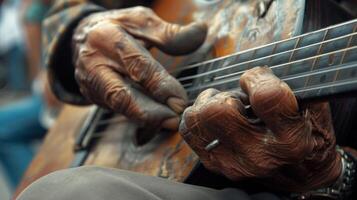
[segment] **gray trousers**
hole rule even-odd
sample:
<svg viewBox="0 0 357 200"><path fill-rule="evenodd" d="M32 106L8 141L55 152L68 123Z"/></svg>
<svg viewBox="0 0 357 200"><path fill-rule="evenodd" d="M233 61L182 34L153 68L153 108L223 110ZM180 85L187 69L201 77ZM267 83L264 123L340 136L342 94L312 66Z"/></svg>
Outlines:
<svg viewBox="0 0 357 200"><path fill-rule="evenodd" d="M122 170L98 167L80 167L70 169L62 170L55 172L43 177L36 181L23 191L18 198L18 200L202 200L269 200L275 200L280 199L275 196L267 193L263 193L250 196L241 190L230 188L222 190L218 190L170 181L162 178L147 176Z"/></svg>

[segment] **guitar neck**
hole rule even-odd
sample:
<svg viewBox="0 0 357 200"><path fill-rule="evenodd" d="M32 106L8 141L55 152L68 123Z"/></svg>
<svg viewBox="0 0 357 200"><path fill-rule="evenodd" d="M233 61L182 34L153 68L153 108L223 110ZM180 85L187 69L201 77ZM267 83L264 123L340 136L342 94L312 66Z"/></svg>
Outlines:
<svg viewBox="0 0 357 200"><path fill-rule="evenodd" d="M336 94L352 92L357 90L357 19L351 21L288 39L227 56L185 67L184 70L191 70L197 68L203 72L196 75L179 78L179 81L183 84L189 95L189 99L193 101L199 93L206 89L211 87L222 90L229 90L236 89L240 76L247 70L253 67L266 65L270 67L276 75L287 83L298 97L302 99L321 98Z"/></svg>
<svg viewBox="0 0 357 200"><path fill-rule="evenodd" d="M326 67L316 70L309 72L299 74L295 76L286 77L282 78L290 87L298 98L303 100L318 99L323 99L328 98L332 96L337 96L346 94L353 95L357 90L357 79L356 75L357 69L357 62L352 62L348 63L342 64L332 67Z"/></svg>

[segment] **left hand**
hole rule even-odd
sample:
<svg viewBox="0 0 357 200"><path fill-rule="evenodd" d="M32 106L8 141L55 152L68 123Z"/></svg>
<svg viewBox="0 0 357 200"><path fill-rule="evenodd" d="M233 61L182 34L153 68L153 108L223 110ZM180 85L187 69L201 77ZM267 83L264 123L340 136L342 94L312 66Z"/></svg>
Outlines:
<svg viewBox="0 0 357 200"><path fill-rule="evenodd" d="M187 96L183 87L158 61L154 59L147 49L156 47L166 53L173 55L181 55L190 53L198 49L205 40L207 29L206 24L194 22L185 26L169 23L163 20L150 9L141 7L105 11L92 14L81 20L73 36L73 57L75 69L75 78L83 95L88 101L121 114L136 122L143 127L151 129L163 128L177 131L179 122L179 114L186 108Z"/></svg>
<svg viewBox="0 0 357 200"><path fill-rule="evenodd" d="M341 169L340 156L335 150L335 138L328 103L317 103L308 105L305 109L300 110L296 99L288 85L276 77L268 67L256 67L243 74L240 80L240 84L243 92L223 92L213 89L209 89L201 93L194 104L185 110L180 126L180 132L185 140L198 155L206 168L222 174L233 180L241 180L247 178L257 178L262 179L272 187L290 191L299 192L327 186L335 181L339 175ZM215 140L219 140L219 144L211 150L207 150L206 146ZM250 104L253 115L247 108Z"/></svg>

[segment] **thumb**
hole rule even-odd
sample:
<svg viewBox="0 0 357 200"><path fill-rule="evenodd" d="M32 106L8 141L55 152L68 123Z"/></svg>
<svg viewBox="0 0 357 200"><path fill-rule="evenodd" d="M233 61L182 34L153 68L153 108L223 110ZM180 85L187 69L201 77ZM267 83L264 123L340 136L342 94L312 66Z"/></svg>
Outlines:
<svg viewBox="0 0 357 200"><path fill-rule="evenodd" d="M169 23L163 20L154 13L151 9L142 7L136 7L131 9L126 10L127 14L120 13L120 18L118 15L117 19L120 23L121 27L123 28L133 36L138 39L142 40L146 46L155 46L164 52L173 55L180 55L189 53L194 51L198 49L203 43L206 37L207 31L207 25L202 22L194 22L185 26Z"/></svg>
<svg viewBox="0 0 357 200"><path fill-rule="evenodd" d="M205 39L207 32L207 27L205 23L199 22L194 22L190 24L185 26L181 26L176 24L170 24L163 21L162 27L162 31L158 34L162 35L159 37L163 39L157 41L151 40L152 44L157 47L164 52L173 55L178 55L187 54L192 52L198 49L203 43ZM150 39L148 36L147 40L150 41Z"/></svg>
<svg viewBox="0 0 357 200"><path fill-rule="evenodd" d="M292 91L286 83L282 81L272 73L271 69L267 67L256 67L249 70L243 74L240 80L240 84L243 91L248 94L251 106L255 114L265 123L267 127L275 133L280 134L285 132L293 126L299 125L303 122L298 109L298 103Z"/></svg>

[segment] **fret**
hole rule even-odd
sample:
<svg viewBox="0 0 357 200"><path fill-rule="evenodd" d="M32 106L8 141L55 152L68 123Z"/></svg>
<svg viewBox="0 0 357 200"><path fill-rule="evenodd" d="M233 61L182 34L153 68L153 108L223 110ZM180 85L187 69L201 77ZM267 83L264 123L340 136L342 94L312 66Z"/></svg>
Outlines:
<svg viewBox="0 0 357 200"><path fill-rule="evenodd" d="M275 43L272 49L271 54L271 55L275 54L276 50L278 46L277 42L276 45ZM271 65L271 61L273 57L270 57L267 63L267 65Z"/></svg>
<svg viewBox="0 0 357 200"><path fill-rule="evenodd" d="M234 88L236 88L238 83L239 77L240 76L236 76L226 79L225 79L205 84L207 85L202 85L193 87L186 89L192 94L197 95L203 90L208 88L213 87L220 90L224 90ZM309 78L308 74L312 73L311 71L307 70L304 72L298 73L290 75L291 76L295 76L306 79L308 76ZM327 60L329 59L329 55L344 51L345 50L337 50L339 51L323 54L321 58L323 60ZM303 83L302 79L299 80L294 82L295 88L300 88L309 87L303 84L302 86L301 83ZM318 56L313 56L315 57L308 58L301 61L295 61L292 63L298 63L300 64L305 62L306 61L311 60L317 57ZM314 70L318 72L322 70L336 70L336 66L333 68L322 68ZM356 52L357 50L357 46L355 46L348 49L350 51ZM275 68L279 68L281 66L274 66L270 68L272 68L273 72L275 71ZM285 77L279 77L284 79ZM280 65L283 66L285 65Z"/></svg>
<svg viewBox="0 0 357 200"><path fill-rule="evenodd" d="M353 68L349 68L351 69L338 71L335 76L333 80L335 81L344 80L342 79L352 78L356 77L356 72L357 70ZM348 50L344 52L344 60L351 60L352 58L356 61L357 49L351 49L353 50ZM350 61L346 63L351 63ZM345 63L345 62L346 61L342 62Z"/></svg>
<svg viewBox="0 0 357 200"><path fill-rule="evenodd" d="M351 47L353 39L354 38L356 37L353 35L351 35L348 40L346 47L346 48ZM343 64L344 63L347 51L345 51L342 53L342 57L340 61L340 64ZM339 73L340 72L337 72L334 78L334 82L335 81L338 79ZM357 25L355 25L353 29L353 32L356 32L357 28Z"/></svg>
<svg viewBox="0 0 357 200"><path fill-rule="evenodd" d="M198 84L184 85L192 99L202 91L210 87L223 90L237 87L239 77L245 70L255 66L259 66L269 64L275 74L281 78L292 75L297 75L317 70L321 68L334 68L339 63L344 63L347 58L351 61L356 60L350 53L343 53L347 44L351 44L351 46L355 46L355 28L357 20L310 33L283 41L277 42L250 50L240 52L224 58L215 60L210 63L215 63L216 68L211 71L206 71L189 78L193 78L206 77ZM305 88L320 83L331 82L332 73L327 73L326 75L306 77L305 81L293 82L294 86L300 88Z"/></svg>
<svg viewBox="0 0 357 200"><path fill-rule="evenodd" d="M343 95L341 94L347 93L350 91L356 90L357 86L357 79L355 78L353 79L347 80L334 82L325 84L302 89L293 91L295 95L296 95L298 99L302 99L307 100L317 98L322 98L333 95L338 94Z"/></svg>
<svg viewBox="0 0 357 200"><path fill-rule="evenodd" d="M301 38L300 37L298 38L297 39L293 48L293 51L291 51L288 62L290 63L291 62L293 57L294 57L295 51L297 48L300 42ZM288 68L287 66L283 73L283 76L285 76L289 73L291 65L288 65Z"/></svg>
<svg viewBox="0 0 357 200"><path fill-rule="evenodd" d="M349 91L349 87L343 88L341 84L338 88L340 90L336 90L336 87L328 87L329 85L338 84L345 82L352 82L357 80L357 61L350 63L346 64L342 64L333 68L323 68L310 72L305 72L304 74L296 75L292 75L283 79L290 87L294 91L299 91L299 98L318 97L325 96L330 94L334 94L338 92ZM298 83L305 78L308 77L311 79L309 86L300 86L302 85L297 86L296 83ZM333 79L336 73L340 73L344 75L337 81ZM319 89L312 89L310 88L321 88Z"/></svg>
<svg viewBox="0 0 357 200"><path fill-rule="evenodd" d="M322 53L322 49L324 45L324 43L320 43L320 44L316 53L316 55L318 55ZM328 28L326 31L325 29L324 37L323 35L322 42L325 41L327 35L329 31ZM316 64L316 61L317 63L319 58L318 58L314 60L311 71L313 70Z"/></svg>
<svg viewBox="0 0 357 200"><path fill-rule="evenodd" d="M321 57L317 57L313 60L310 71L313 71L317 63L319 62L320 58ZM314 54L318 55L321 54L321 53L323 46L324 43L320 43L320 44L318 48L316 53ZM321 42L325 41L329 31L329 29L326 29L324 32ZM307 78L304 83L305 87L309 85L310 83L310 77L307 77Z"/></svg>
<svg viewBox="0 0 357 200"><path fill-rule="evenodd" d="M254 60L257 50L258 49L254 49L250 59L248 60L250 61ZM251 63L253 62L249 62L246 67L245 69L248 69L251 68L256 66L251 66Z"/></svg>
<svg viewBox="0 0 357 200"><path fill-rule="evenodd" d="M238 73L235 73L254 66L259 66L268 64L270 65L275 65L281 63L287 63L293 50L295 55L292 58L295 60L303 58L307 56L316 55L315 48L318 48L318 45L321 45L320 51L327 52L343 47L344 40L348 37L338 35L337 34L338 38L329 37L329 40L325 41L326 43L322 45L321 38L325 35L323 31L319 32L314 32L310 34L304 35L301 40L305 44L309 44L309 46L301 46L300 48L296 49L293 48L300 37L293 38L293 39L282 42L278 42L271 45L264 46L255 51L258 53L254 53L255 50L251 51L245 51L241 53L231 55L235 57L239 56L239 59L235 59L239 63L230 63L228 67L224 63L222 67L217 69L210 72L205 71L195 76L191 76L190 78L196 78L204 76L209 76L215 73L214 78L210 77L204 80L217 80L230 77ZM271 52L275 48L277 53L273 55L268 55L270 54L266 52ZM320 66L315 60L315 68ZM278 72L278 74L284 75L284 72ZM224 59L230 59L233 57L229 56ZM225 62L221 62L216 65L217 66ZM257 58L253 60L250 58ZM332 34L326 34L329 36ZM215 60L214 63L218 63ZM325 48L324 46L329 47ZM342 40L343 42L339 42Z"/></svg>
<svg viewBox="0 0 357 200"><path fill-rule="evenodd" d="M289 62L290 54L293 50L294 52L294 47L295 47L297 42L299 39L300 38L295 38L285 42L277 44L278 46L275 55L269 55L268 59L270 60L265 63L265 64L271 66Z"/></svg>

